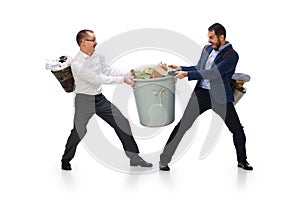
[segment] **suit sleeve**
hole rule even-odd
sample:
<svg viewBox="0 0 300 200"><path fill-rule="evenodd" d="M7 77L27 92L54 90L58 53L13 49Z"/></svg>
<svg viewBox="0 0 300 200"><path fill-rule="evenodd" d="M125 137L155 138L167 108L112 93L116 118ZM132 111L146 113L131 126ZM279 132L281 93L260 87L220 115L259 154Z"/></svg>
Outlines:
<svg viewBox="0 0 300 200"><path fill-rule="evenodd" d="M195 71L196 70L195 66L188 66L190 67L186 66L180 66L183 72L184 71L188 71L186 72Z"/></svg>
<svg viewBox="0 0 300 200"><path fill-rule="evenodd" d="M217 64L214 64L212 68L208 70L198 70L188 71L188 80L195 80L208 79L213 80L211 79L216 79L229 72L230 72L235 68L238 61L238 55L236 52L232 51L222 60Z"/></svg>

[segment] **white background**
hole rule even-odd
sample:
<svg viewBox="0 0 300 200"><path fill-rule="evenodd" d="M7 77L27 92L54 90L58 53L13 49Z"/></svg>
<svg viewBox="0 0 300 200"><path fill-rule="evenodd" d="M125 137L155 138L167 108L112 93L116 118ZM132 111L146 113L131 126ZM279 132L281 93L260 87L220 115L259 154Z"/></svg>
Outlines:
<svg viewBox="0 0 300 200"><path fill-rule="evenodd" d="M189 1L157 1L119 0L99 1L64 1L60 0L44 1L26 0L1 3L0 21L1 76L0 82L1 92L0 188L0 199L162 199L255 199L262 198L295 199L299 198L299 148L298 123L299 101L298 92L299 10L295 1L263 1L259 0L249 1ZM237 71L251 75L252 79L246 86L249 91L236 107L246 131L248 158L254 169L251 173L237 169L231 135L225 127L222 136L213 152L203 160L198 159L200 150L204 137L201 132L207 125L205 120L210 114L199 117L199 132L193 144L183 157L172 165L170 173L157 172L140 175L125 174L114 171L99 163L79 144L75 158L72 162L73 172L61 172L60 167L60 159L67 138L72 127L73 109L73 94L66 94L50 72L45 70L45 58L67 54L74 57L78 50L75 40L76 33L81 29L87 28L95 31L99 43L123 32L141 28L162 28L178 32L202 45L207 42L207 28L216 21L221 23L227 28L227 40L231 42L240 55Z"/></svg>

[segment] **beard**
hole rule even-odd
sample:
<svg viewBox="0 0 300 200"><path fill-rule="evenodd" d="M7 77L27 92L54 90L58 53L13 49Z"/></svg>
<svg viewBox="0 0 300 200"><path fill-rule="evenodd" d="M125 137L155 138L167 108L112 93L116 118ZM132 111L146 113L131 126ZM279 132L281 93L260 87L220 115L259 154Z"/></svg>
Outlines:
<svg viewBox="0 0 300 200"><path fill-rule="evenodd" d="M220 48L221 44L221 42L219 38L217 42L212 44L214 50L218 50Z"/></svg>

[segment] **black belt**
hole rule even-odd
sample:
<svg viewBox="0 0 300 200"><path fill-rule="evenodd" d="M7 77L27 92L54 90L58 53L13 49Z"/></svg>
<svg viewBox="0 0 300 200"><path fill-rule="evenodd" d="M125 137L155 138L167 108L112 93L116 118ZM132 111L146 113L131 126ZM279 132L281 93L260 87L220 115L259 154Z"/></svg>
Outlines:
<svg viewBox="0 0 300 200"><path fill-rule="evenodd" d="M99 97L103 96L103 94L101 93L94 96Z"/></svg>
<svg viewBox="0 0 300 200"><path fill-rule="evenodd" d="M207 92L211 90L204 88L203 88L199 86L195 89L205 91Z"/></svg>

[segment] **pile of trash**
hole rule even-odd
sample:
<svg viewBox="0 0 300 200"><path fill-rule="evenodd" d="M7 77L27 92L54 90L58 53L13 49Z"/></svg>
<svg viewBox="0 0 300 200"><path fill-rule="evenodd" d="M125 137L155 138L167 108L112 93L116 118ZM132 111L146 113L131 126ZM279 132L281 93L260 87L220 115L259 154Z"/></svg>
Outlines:
<svg viewBox="0 0 300 200"><path fill-rule="evenodd" d="M55 59L46 59L46 69L53 71L57 71L62 70L70 66L71 66L71 64L72 58L69 56L60 56L59 58Z"/></svg>
<svg viewBox="0 0 300 200"><path fill-rule="evenodd" d="M52 73L57 79L58 80L65 91L66 92L73 92L75 87L75 83L71 68L71 66L72 58L68 56L61 56L57 59L46 59L46 69L51 70Z"/></svg>
<svg viewBox="0 0 300 200"><path fill-rule="evenodd" d="M168 65L165 63L160 62L160 63L153 67L154 66L147 66L142 70L137 70L131 69L130 74L130 76L134 79L150 79L164 77L168 75Z"/></svg>

